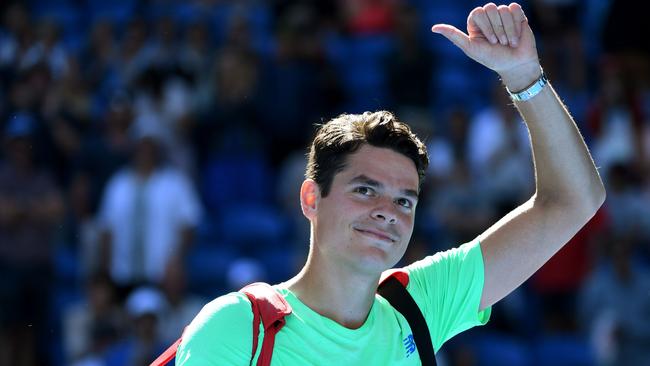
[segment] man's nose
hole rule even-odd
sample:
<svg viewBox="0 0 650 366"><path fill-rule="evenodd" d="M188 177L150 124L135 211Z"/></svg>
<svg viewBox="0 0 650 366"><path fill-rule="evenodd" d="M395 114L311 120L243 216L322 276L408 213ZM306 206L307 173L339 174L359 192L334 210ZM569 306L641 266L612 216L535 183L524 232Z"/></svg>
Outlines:
<svg viewBox="0 0 650 366"><path fill-rule="evenodd" d="M384 221L390 224L397 224L397 213L391 202L384 202L383 204L375 208L372 213L371 216L376 220Z"/></svg>

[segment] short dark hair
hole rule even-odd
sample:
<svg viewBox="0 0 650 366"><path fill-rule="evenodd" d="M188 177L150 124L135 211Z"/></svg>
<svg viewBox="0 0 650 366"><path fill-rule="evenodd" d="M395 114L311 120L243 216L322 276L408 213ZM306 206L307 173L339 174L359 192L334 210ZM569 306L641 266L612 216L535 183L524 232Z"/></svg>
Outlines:
<svg viewBox="0 0 650 366"><path fill-rule="evenodd" d="M426 147L418 137L413 133L408 125L400 121L389 111L377 111L360 114L343 114L320 126L310 147L305 178L314 180L318 185L324 198L328 195L335 175L344 169L349 155L356 152L364 143L375 147L389 148L409 158L414 162L418 175L420 188L424 180L426 170L429 162Z"/></svg>

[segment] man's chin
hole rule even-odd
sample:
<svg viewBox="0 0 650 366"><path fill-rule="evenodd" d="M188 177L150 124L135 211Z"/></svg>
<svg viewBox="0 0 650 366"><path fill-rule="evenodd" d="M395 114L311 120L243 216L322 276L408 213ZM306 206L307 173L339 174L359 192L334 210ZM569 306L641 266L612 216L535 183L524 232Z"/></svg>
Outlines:
<svg viewBox="0 0 650 366"><path fill-rule="evenodd" d="M364 249L362 255L357 259L355 264L363 268L365 272L376 274L380 274L386 270L394 267L400 259L395 257L395 253L388 251L380 246L370 246Z"/></svg>

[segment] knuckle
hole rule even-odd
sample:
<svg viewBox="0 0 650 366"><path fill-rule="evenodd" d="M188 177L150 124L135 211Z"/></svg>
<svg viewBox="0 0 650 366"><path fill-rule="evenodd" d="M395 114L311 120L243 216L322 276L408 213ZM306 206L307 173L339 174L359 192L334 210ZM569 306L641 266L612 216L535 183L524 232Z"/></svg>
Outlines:
<svg viewBox="0 0 650 366"><path fill-rule="evenodd" d="M483 7L476 7L470 12L469 16L471 17L478 14L483 14L484 12L484 11Z"/></svg>
<svg viewBox="0 0 650 366"><path fill-rule="evenodd" d="M497 9L497 7L495 3L491 2L487 4L483 7L486 11L492 11Z"/></svg>

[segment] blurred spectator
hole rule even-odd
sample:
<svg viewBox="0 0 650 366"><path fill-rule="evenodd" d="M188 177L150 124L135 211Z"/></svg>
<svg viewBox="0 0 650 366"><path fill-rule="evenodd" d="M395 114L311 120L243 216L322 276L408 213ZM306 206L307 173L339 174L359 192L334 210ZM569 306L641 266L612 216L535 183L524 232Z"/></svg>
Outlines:
<svg viewBox="0 0 650 366"><path fill-rule="evenodd" d="M164 69L174 69L178 64L179 47L178 42L178 31L176 22L169 16L163 16L155 21L155 34L153 35L153 39L148 41L147 51L151 58L151 66L153 66Z"/></svg>
<svg viewBox="0 0 650 366"><path fill-rule="evenodd" d="M127 323L123 312L116 298L116 291L115 286L107 274L97 273L89 276L86 285L86 298L83 302L68 306L63 315L63 333L65 356L68 364L85 365L102 358L108 347L122 337Z"/></svg>
<svg viewBox="0 0 650 366"><path fill-rule="evenodd" d="M606 208L601 208L591 220L556 254L534 274L530 281L530 288L538 307L539 311L536 318L540 323L532 324L533 328L543 327L540 331L551 333L572 332L578 330L575 316L578 310L576 306L577 295L599 259L598 251L610 226L610 216ZM529 309L529 314L537 308Z"/></svg>
<svg viewBox="0 0 650 366"><path fill-rule="evenodd" d="M81 125L87 129L90 122L92 109L92 94L87 82L84 78L80 65L76 59L72 59L68 62L67 70L48 91L49 91L44 102L44 109L43 114L48 118L55 118L58 116L65 116L70 119Z"/></svg>
<svg viewBox="0 0 650 366"><path fill-rule="evenodd" d="M25 56L32 48L36 42L36 35L33 28L30 24L31 18L24 4L16 2L8 6L3 15L3 26L7 32L2 34L0 45L0 66L7 71L14 70L19 70L23 68L25 63Z"/></svg>
<svg viewBox="0 0 650 366"><path fill-rule="evenodd" d="M435 130L428 134L427 150L429 151L430 161L427 177L422 192L423 212L426 222L418 228L433 237L431 251L445 250L470 238L476 231L487 226L494 213L493 209L489 207L488 198L479 188L477 182L473 181L467 161L467 142L469 123L469 118L465 110L461 108L452 108L447 114L443 120L434 124Z"/></svg>
<svg viewBox="0 0 650 366"><path fill-rule="evenodd" d="M14 69L13 72L17 72L9 85L8 95L10 106L9 110L14 110L29 111L37 115L41 113L47 93L52 83L52 78L49 68L43 63L37 63L25 69L18 70Z"/></svg>
<svg viewBox="0 0 650 366"><path fill-rule="evenodd" d="M201 212L197 196L189 179L177 169L165 163L165 151L156 125L138 126L134 131L136 142L130 165L117 172L111 179L104 192L99 217L104 229L102 236L101 250L105 268L109 269L112 277L121 288L127 292L135 286L145 283L159 284L170 266L182 265L192 240L195 227L198 223Z"/></svg>
<svg viewBox="0 0 650 366"><path fill-rule="evenodd" d="M305 147L314 123L327 119L339 112L341 97L337 76L334 72L332 66L324 56L322 34L314 8L301 3L297 3L287 9L277 23L275 54L263 68L260 82L261 90L261 110L265 112L262 121L261 131L273 141L270 152L273 164L278 164L289 152Z"/></svg>
<svg viewBox="0 0 650 366"><path fill-rule="evenodd" d="M396 112L400 115L401 110L407 108L427 109L432 100L431 89L434 66L434 58L429 49L425 47L421 37L420 20L416 9L412 5L402 4L397 10L395 31L396 47L388 56L386 69L388 74L388 82Z"/></svg>
<svg viewBox="0 0 650 366"><path fill-rule="evenodd" d="M434 129L429 138L427 145L427 149L430 155L430 161L428 175L428 180L434 179L431 189L435 190L438 184L446 184L445 180L452 174L452 170L455 164L460 161L466 161L468 152L467 150L468 142L469 117L467 111L463 108L452 108L444 115L444 119L440 122L433 123Z"/></svg>
<svg viewBox="0 0 650 366"><path fill-rule="evenodd" d="M60 30L57 24L51 21L45 21L38 24L37 30L38 34L38 40L24 55L20 65L21 68L28 68L39 63L43 63L49 67L52 77L57 80L64 76L69 71L69 56L62 44L60 40Z"/></svg>
<svg viewBox="0 0 650 366"><path fill-rule="evenodd" d="M161 321L159 325L161 339L165 342L171 343L177 339L182 333L184 329L198 313L206 302L205 300L188 292L187 289L187 275L185 266L179 266L177 261L174 265L168 266L167 270L164 275L161 285L161 289L167 305L161 315Z"/></svg>
<svg viewBox="0 0 650 366"><path fill-rule="evenodd" d="M616 164L611 166L606 175L607 180L608 196L606 207L610 213L612 228L616 233L628 233L641 240L650 241L650 202L642 194L642 178L634 165L628 164Z"/></svg>
<svg viewBox="0 0 650 366"><path fill-rule="evenodd" d="M82 66L83 76L89 87L96 96L100 96L104 95L107 99L109 90L120 87L118 77L119 72L117 65L120 48L116 38L114 25L106 20L94 22L87 41L79 58Z"/></svg>
<svg viewBox="0 0 650 366"><path fill-rule="evenodd" d="M32 137L36 127L36 121L28 114L20 113L10 117L5 127L3 143L6 158L0 166L0 297L0 364L15 365L43 365L47 363L43 353L39 351L39 336L43 335L46 328L52 272L54 240L54 228L62 220L63 206L62 198L51 177L45 169L35 165L32 154L34 141Z"/></svg>
<svg viewBox="0 0 650 366"><path fill-rule="evenodd" d="M50 158L52 166L55 170L58 180L64 184L68 183L83 158L85 138L89 136L92 128L91 117L91 110L92 104L90 92L76 61L71 61L67 73L51 85L43 99L42 109L43 119L49 124L48 128L50 132L53 145L53 150Z"/></svg>
<svg viewBox="0 0 650 366"><path fill-rule="evenodd" d="M555 84L567 87L572 90L581 89L586 86L587 71L584 46L581 31L579 18L584 10L584 2L577 0L531 0L530 5L531 10L529 17L530 24L539 30L539 40L540 58L544 60L544 70Z"/></svg>
<svg viewBox="0 0 650 366"><path fill-rule="evenodd" d="M200 161L204 163L215 154L227 151L231 153L242 153L259 152L266 148L259 132L260 118L259 102L260 72L259 61L255 54L249 51L236 48L222 48L216 55L209 80L209 84L204 84L202 92L202 103L198 107L201 123L196 130L196 138Z"/></svg>
<svg viewBox="0 0 650 366"><path fill-rule="evenodd" d="M136 18L130 21L121 40L121 46L118 52L118 57L115 66L116 76L115 87L127 87L132 85L136 80L137 76L141 74L150 64L151 60L150 56L147 52L146 43L148 36L148 31L147 26L144 20L140 18Z"/></svg>
<svg viewBox="0 0 650 366"><path fill-rule="evenodd" d="M588 111L587 121L594 138L593 147L594 158L605 172L614 164L634 164L641 167L643 159L642 130L644 118L639 96L633 84L622 78L624 70L615 59L608 59L600 66L600 82L598 93Z"/></svg>
<svg viewBox="0 0 650 366"><path fill-rule="evenodd" d="M495 83L491 93L492 103L487 107L477 113L471 120L468 132L467 158L470 165L472 177L481 180L482 189L499 211L504 214L510 211L519 202L532 193L533 186L530 144L527 130L516 110L508 101L506 91L500 86Z"/></svg>
<svg viewBox="0 0 650 366"><path fill-rule="evenodd" d="M434 243L448 248L470 240L479 232L486 229L495 216L494 208L489 203L489 196L484 192L480 181L472 178L468 163L464 160L456 160L447 178L438 182L435 188L431 190L427 210L429 214L444 230L445 236L436 238L439 243Z"/></svg>
<svg viewBox="0 0 650 366"><path fill-rule="evenodd" d="M77 254L76 258L79 258L78 268L82 278L89 278L90 275L98 271L101 263L99 247L99 241L101 229L95 214L96 208L96 204L94 198L96 194L93 190L97 188L92 183L92 177L88 172L80 171L71 179L66 196L67 212L65 223L62 232L63 240L67 246Z"/></svg>
<svg viewBox="0 0 650 366"><path fill-rule="evenodd" d="M113 92L106 109L91 131L84 136L82 143L82 152L79 158L77 169L89 172L93 187L93 203L99 200L97 193L103 191L104 185L115 172L127 164L134 144L131 132L133 128L133 113L132 102L130 94L123 90Z"/></svg>
<svg viewBox="0 0 650 366"><path fill-rule="evenodd" d="M178 74L175 70L152 66L145 69L139 76L135 85L136 89L133 102L133 110L135 117L134 123L137 128L152 128L148 125L154 125L160 135L161 142L169 153L168 158L170 163L181 169L186 173L192 175L195 170L193 155L188 139L191 135L193 121L189 115L191 108L190 102L191 90L187 79L183 76Z"/></svg>
<svg viewBox="0 0 650 366"><path fill-rule="evenodd" d="M650 359L650 269L634 258L636 247L633 235L622 232L611 235L606 246L607 260L599 266L584 286L581 296L581 305L579 314L584 326L589 331L600 365L643 365Z"/></svg>
<svg viewBox="0 0 650 366"><path fill-rule="evenodd" d="M397 0L349 0L347 1L339 1L343 19L347 29L354 34L371 34L388 32L392 30L395 22L394 17Z"/></svg>
<svg viewBox="0 0 650 366"><path fill-rule="evenodd" d="M650 44L647 39L643 34L636 31L639 24L644 24L645 20L645 11L638 11L634 8L635 2L632 0L611 0L604 21L601 41L603 45L603 50L606 55L614 56L617 61L621 63L624 73L623 77L625 81L647 89L650 82Z"/></svg>
<svg viewBox="0 0 650 366"><path fill-rule="evenodd" d="M165 349L166 345L159 335L159 328L164 319L162 315L167 305L163 296L158 289L151 287L139 287L126 299L126 310L130 319L130 332L126 337L116 343L106 352L104 366L147 366Z"/></svg>
<svg viewBox="0 0 650 366"><path fill-rule="evenodd" d="M304 178L307 161L306 157L303 151L298 150L287 156L280 166L277 181L276 190L277 202L283 214L288 220L290 227L289 232L288 247L292 249L294 256L294 260L289 264L292 269L299 270L301 265L307 257L309 247L304 239L310 236L310 229L309 222L304 216L298 203L299 199L298 193Z"/></svg>
<svg viewBox="0 0 650 366"><path fill-rule="evenodd" d="M180 45L180 49L178 55L178 61L181 69L188 73L194 82L198 83L202 80L209 74L211 62L213 58L213 53L208 25L205 21L190 23L185 30L184 34L184 38Z"/></svg>

